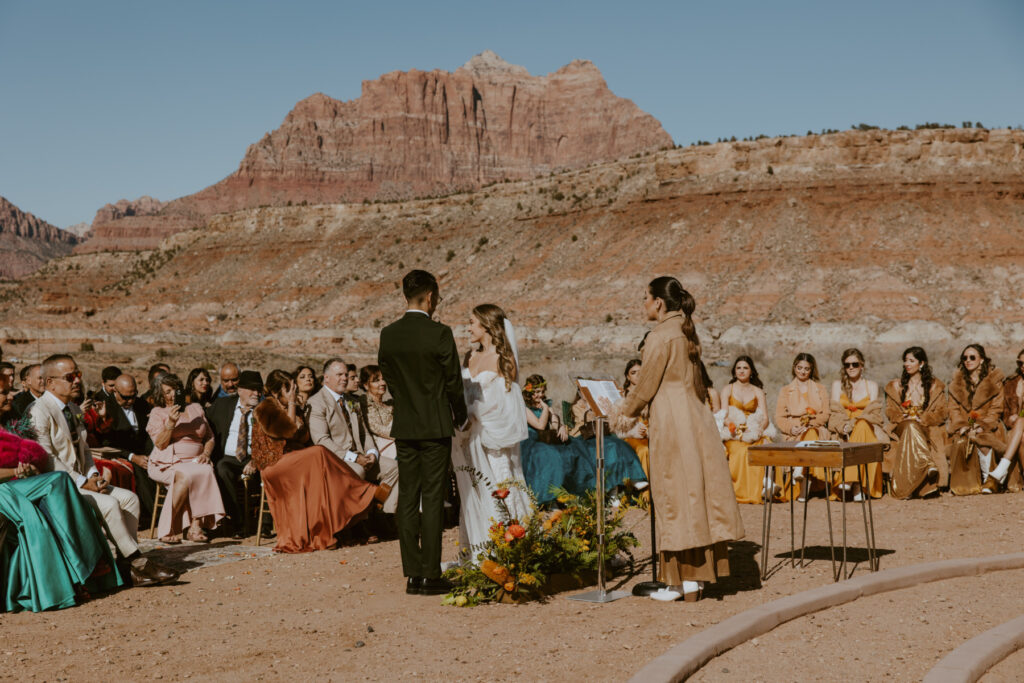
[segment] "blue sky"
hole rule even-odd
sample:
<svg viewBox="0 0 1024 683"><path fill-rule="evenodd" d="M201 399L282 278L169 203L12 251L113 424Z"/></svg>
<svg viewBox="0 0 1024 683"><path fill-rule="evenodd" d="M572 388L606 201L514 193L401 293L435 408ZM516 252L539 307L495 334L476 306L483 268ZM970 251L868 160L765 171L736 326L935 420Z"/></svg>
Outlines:
<svg viewBox="0 0 1024 683"><path fill-rule="evenodd" d="M613 90L657 117L677 142L848 127L861 122L890 127L934 121L956 123L971 119L992 127L1024 125L1024 3L1014 0L903 2L601 2L329 2L60 2L0 0L0 195L60 227L89 220L103 203L149 194L165 201L200 189L235 171L248 145L276 127L297 101L318 90L341 100L358 97L362 81L393 70L455 68L486 48L536 74L550 73L576 57L595 61Z"/></svg>

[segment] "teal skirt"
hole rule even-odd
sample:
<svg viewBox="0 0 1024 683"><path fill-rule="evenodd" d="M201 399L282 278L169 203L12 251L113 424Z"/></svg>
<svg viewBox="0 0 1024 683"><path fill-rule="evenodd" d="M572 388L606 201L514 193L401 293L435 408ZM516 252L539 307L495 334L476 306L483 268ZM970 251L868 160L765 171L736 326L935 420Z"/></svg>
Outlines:
<svg viewBox="0 0 1024 683"><path fill-rule="evenodd" d="M113 590L125 583L116 570L115 563L99 522L91 507L83 499L70 476L62 472L53 472L0 483L0 514L8 520L6 539L0 549L0 611L16 612L25 609L35 612L74 606L80 588L97 593Z"/></svg>

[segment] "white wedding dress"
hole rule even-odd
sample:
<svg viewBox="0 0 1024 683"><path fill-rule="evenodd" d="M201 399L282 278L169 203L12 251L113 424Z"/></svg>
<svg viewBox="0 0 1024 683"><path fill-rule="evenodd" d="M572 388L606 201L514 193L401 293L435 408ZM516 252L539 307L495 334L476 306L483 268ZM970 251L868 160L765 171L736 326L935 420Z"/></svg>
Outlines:
<svg viewBox="0 0 1024 683"><path fill-rule="evenodd" d="M474 377L465 367L462 373L469 420L469 428L460 434L451 452L461 501L460 518L460 549L475 557L480 545L487 541L489 528L502 517L492 493L499 485L510 480L526 486L521 463L519 443L528 437L525 405L520 387L513 382L507 390L503 376L493 371L483 371ZM505 501L514 519L520 519L532 512L530 498L524 489L509 485L509 494Z"/></svg>

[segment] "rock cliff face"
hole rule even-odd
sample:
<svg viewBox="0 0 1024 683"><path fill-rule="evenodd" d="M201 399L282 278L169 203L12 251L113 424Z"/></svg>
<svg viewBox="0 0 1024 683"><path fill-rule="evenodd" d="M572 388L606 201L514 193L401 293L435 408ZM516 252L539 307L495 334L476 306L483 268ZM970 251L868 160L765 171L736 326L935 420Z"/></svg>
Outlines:
<svg viewBox="0 0 1024 683"><path fill-rule="evenodd" d="M632 355L645 329L639 306L645 285L654 275L676 274L698 300L697 319L709 361L747 350L758 360L777 360L785 378L793 352L810 350L833 372L835 348L861 344L874 364L884 358L896 373L901 349L915 343L924 345L945 374L949 359L968 341L982 342L991 352L1016 354L1024 334L1024 135L1021 131L942 130L908 132L874 131L720 144L665 151L453 196L407 202L258 208L214 216L203 229L169 236L156 250L137 254L86 254L53 262L0 300L0 339L42 339L56 350L88 339L98 345L216 349L226 347L294 354L372 354L380 327L404 309L397 283L408 269L421 266L440 275L444 298L439 317L450 325L463 326L473 305L490 300L507 308L516 323L523 351L563 359L597 353Z"/></svg>
<svg viewBox="0 0 1024 683"><path fill-rule="evenodd" d="M30 213L24 212L4 198L0 196L0 280L19 279L31 273L51 259L69 254L78 240L76 236L42 220Z"/></svg>
<svg viewBox="0 0 1024 683"><path fill-rule="evenodd" d="M527 178L672 146L672 140L657 121L628 100L617 97L608 88L598 69L589 61L575 61L548 76L534 77L521 67L509 65L492 52L484 52L454 72L430 71L393 72L363 83L361 97L345 103L318 93L298 103L280 127L249 147L237 171L220 182L193 195L170 202L156 218L101 208L94 223L94 236L80 251L154 247L169 232L200 225L211 215L264 205L311 204L403 199L471 190L490 183Z"/></svg>

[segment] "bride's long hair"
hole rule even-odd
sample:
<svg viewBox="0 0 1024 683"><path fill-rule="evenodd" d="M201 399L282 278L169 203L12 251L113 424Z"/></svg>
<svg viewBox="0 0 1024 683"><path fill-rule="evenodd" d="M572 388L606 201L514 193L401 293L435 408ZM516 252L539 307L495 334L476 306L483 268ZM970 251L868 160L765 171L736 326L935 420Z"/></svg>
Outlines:
<svg viewBox="0 0 1024 683"><path fill-rule="evenodd" d="M511 389L511 384L517 381L518 370L514 354L505 332L505 312L499 306L492 304L482 304L475 307L472 311L473 316L480 322L484 329L491 338L498 356L499 373L505 380L506 390Z"/></svg>

